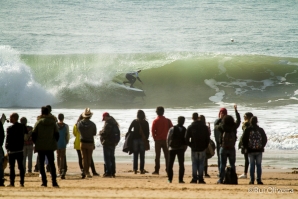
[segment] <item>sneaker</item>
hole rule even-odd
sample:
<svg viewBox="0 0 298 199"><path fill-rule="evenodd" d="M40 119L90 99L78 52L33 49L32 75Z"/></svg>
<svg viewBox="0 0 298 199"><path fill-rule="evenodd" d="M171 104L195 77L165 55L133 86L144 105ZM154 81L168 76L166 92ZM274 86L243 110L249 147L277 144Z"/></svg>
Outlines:
<svg viewBox="0 0 298 199"><path fill-rule="evenodd" d="M184 184L185 182L183 180L178 182L181 184Z"/></svg>
<svg viewBox="0 0 298 199"><path fill-rule="evenodd" d="M154 175L159 175L159 172L157 171L155 171L151 174Z"/></svg>
<svg viewBox="0 0 298 199"><path fill-rule="evenodd" d="M249 184L254 184L254 182L250 181Z"/></svg>
<svg viewBox="0 0 298 199"><path fill-rule="evenodd" d="M105 174L107 173L103 174L103 176L101 177L105 178L109 178L113 177L109 174Z"/></svg>
<svg viewBox="0 0 298 199"><path fill-rule="evenodd" d="M223 182L219 180L218 179L217 184L223 184Z"/></svg>
<svg viewBox="0 0 298 199"><path fill-rule="evenodd" d="M203 180L199 180L199 182L197 183L201 184L205 184L207 183Z"/></svg>
<svg viewBox="0 0 298 199"><path fill-rule="evenodd" d="M210 178L211 176L209 174L205 174L205 178Z"/></svg>
<svg viewBox="0 0 298 199"><path fill-rule="evenodd" d="M100 174L99 174L95 172L94 174L93 172L93 176L100 176Z"/></svg>
<svg viewBox="0 0 298 199"><path fill-rule="evenodd" d="M172 183L172 181L170 180L168 180L168 183Z"/></svg>
<svg viewBox="0 0 298 199"><path fill-rule="evenodd" d="M263 182L259 181L258 180L257 184L262 185L263 185Z"/></svg>
<svg viewBox="0 0 298 199"><path fill-rule="evenodd" d="M61 175L60 179L61 177L61 179L65 179L65 175Z"/></svg>
<svg viewBox="0 0 298 199"><path fill-rule="evenodd" d="M87 175L88 178L92 178L92 177L89 172Z"/></svg>
<svg viewBox="0 0 298 199"><path fill-rule="evenodd" d="M20 184L20 187L24 187L24 184Z"/></svg>
<svg viewBox="0 0 298 199"><path fill-rule="evenodd" d="M43 184L45 183L41 184L42 187L47 187L47 184Z"/></svg>
<svg viewBox="0 0 298 199"><path fill-rule="evenodd" d="M190 183L193 184L197 184L197 180L191 180Z"/></svg>
<svg viewBox="0 0 298 199"><path fill-rule="evenodd" d="M238 178L241 179L246 179L247 177L247 175L245 174L240 175Z"/></svg>
<svg viewBox="0 0 298 199"><path fill-rule="evenodd" d="M59 185L56 183L54 183L53 186L55 188L59 188Z"/></svg>
<svg viewBox="0 0 298 199"><path fill-rule="evenodd" d="M83 179L87 177L86 176L85 174L81 174L81 178Z"/></svg>
<svg viewBox="0 0 298 199"><path fill-rule="evenodd" d="M10 184L5 187L16 187L14 185Z"/></svg>
<svg viewBox="0 0 298 199"><path fill-rule="evenodd" d="M112 174L111 177L114 178L116 177L115 174Z"/></svg>
<svg viewBox="0 0 298 199"><path fill-rule="evenodd" d="M141 174L145 174L147 172L145 170L141 170L140 173Z"/></svg>
<svg viewBox="0 0 298 199"><path fill-rule="evenodd" d="M137 170L134 170L134 174L137 174Z"/></svg>

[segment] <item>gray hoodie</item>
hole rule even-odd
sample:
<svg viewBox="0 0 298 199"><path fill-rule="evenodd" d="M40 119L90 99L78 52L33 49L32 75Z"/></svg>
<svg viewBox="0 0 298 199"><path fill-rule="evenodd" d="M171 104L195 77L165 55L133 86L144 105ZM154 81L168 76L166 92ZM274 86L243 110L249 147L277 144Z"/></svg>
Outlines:
<svg viewBox="0 0 298 199"><path fill-rule="evenodd" d="M79 121L77 125L78 129L80 133L80 141L84 143L94 143L94 137L96 134L96 126L93 122L88 119L84 119L80 121Z"/></svg>

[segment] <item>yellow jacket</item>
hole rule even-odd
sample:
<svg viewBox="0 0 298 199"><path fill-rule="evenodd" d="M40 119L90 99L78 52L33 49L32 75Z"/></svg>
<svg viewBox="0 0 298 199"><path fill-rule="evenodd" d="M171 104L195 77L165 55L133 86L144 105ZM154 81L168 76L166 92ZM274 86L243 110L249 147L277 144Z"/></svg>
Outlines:
<svg viewBox="0 0 298 199"><path fill-rule="evenodd" d="M73 134L75 137L74 145L74 149L79 150L80 150L80 134L77 128L77 127L76 123L73 128Z"/></svg>

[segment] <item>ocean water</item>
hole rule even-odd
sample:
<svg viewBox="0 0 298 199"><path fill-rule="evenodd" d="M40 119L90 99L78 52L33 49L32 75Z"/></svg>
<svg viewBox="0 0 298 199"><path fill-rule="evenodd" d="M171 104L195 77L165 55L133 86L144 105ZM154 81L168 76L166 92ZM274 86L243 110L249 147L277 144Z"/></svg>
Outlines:
<svg viewBox="0 0 298 199"><path fill-rule="evenodd" d="M42 1L20 1L13 0L0 2L0 92L0 111L8 115L13 111L29 118L29 123L33 125L41 105L52 104L55 114L62 112L67 117L66 122L72 125L85 107L91 107L95 112L98 128L101 128L100 116L104 110L111 111L120 122L123 136L138 109L145 109L150 125L155 116L154 107L161 105L166 108L168 116L175 121L179 115L187 116L189 125L192 112L198 111L206 115L208 122L213 122L216 118L219 108L225 106L231 110L234 103L238 104L241 115L250 110L259 117L260 124L268 134L269 140L266 151L297 150L298 144L297 110L298 102L298 38L298 5L296 1L236 1L227 0L215 1L167 0L163 1L125 0L79 1L60 1L56 0ZM134 92L119 86L116 82L125 80L125 73L141 69L140 77L144 83L136 82L135 86L145 92ZM97 139L96 145L100 147Z"/></svg>

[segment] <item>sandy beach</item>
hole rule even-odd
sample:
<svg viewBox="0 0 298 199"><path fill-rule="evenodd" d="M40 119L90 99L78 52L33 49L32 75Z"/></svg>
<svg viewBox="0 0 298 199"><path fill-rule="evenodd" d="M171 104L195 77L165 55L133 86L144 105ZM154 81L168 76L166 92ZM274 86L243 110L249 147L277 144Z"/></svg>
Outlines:
<svg viewBox="0 0 298 199"><path fill-rule="evenodd" d="M169 184L164 169L164 165L162 165L159 177L151 174L154 168L154 164L146 164L145 168L149 173L143 175L132 173L132 163L121 163L117 164L117 171L116 178L102 178L103 170L103 163L96 163L96 169L102 176L85 179L81 179L77 162L72 162L68 164L68 170L65 181L58 178L59 189L51 187L50 180L47 188L41 187L41 180L38 176L38 173L26 174L25 179L25 187L19 187L19 176L16 177L15 187L1 187L1 192L0 196L4 198L73 198L186 198L255 198L259 197L272 198L297 198L298 188L298 174L292 169L281 169L268 166L263 168L263 179L264 185L248 185L249 179L239 179L239 185L217 185L217 174L216 167L209 165L209 173L212 178L205 178L206 184L190 184L191 178L191 166L186 164L186 170L184 178L185 184L178 184L178 166L175 162L174 169L174 174L173 183ZM243 167L237 166L237 173L241 174ZM5 173L5 178L9 180L8 174L9 170L7 167ZM48 179L49 181L51 176L47 172ZM18 173L17 167L15 172ZM10 182L6 181L6 185Z"/></svg>

